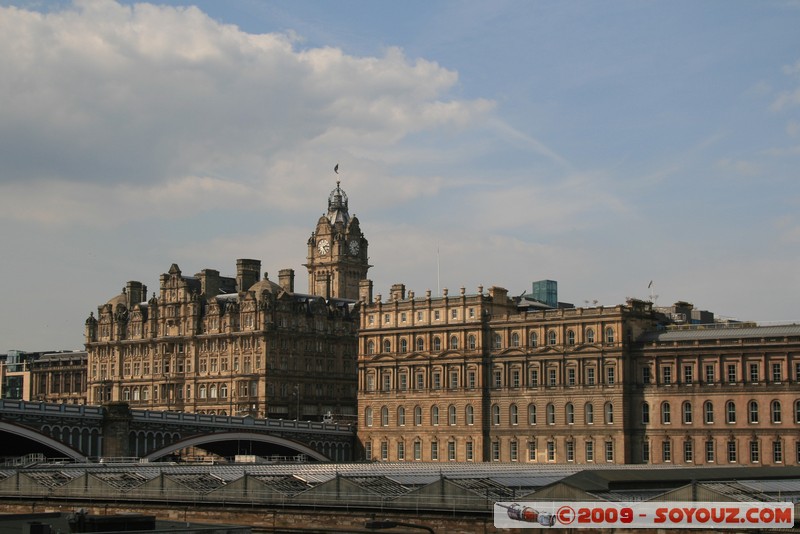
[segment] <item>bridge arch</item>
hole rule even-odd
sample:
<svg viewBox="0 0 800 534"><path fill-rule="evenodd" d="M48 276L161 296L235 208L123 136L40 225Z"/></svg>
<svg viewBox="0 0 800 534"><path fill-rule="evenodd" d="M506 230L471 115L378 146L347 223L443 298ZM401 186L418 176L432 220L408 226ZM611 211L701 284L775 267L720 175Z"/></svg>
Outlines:
<svg viewBox="0 0 800 534"><path fill-rule="evenodd" d="M316 460L324 462L330 461L329 458L317 451L307 446L287 439L265 434L242 432L225 432L221 433L206 434L189 438L169 444L158 450L147 455L144 459L151 461L156 460L162 457L185 448L196 446L201 447L204 445L217 442L232 441L250 441L276 445L291 449Z"/></svg>
<svg viewBox="0 0 800 534"><path fill-rule="evenodd" d="M67 457L77 461L84 462L88 461L88 458L65 444L31 429L0 421L0 432L5 432L26 438L46 446Z"/></svg>

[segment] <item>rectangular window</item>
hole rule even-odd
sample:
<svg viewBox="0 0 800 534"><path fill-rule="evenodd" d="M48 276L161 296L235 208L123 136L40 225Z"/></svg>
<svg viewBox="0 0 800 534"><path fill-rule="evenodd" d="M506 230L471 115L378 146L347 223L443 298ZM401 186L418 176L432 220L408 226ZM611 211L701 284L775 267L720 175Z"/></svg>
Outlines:
<svg viewBox="0 0 800 534"><path fill-rule="evenodd" d="M662 367L662 384L667 385L671 384L672 380L671 371L671 367L666 366Z"/></svg>
<svg viewBox="0 0 800 534"><path fill-rule="evenodd" d="M606 441L605 444L605 458L606 462L613 462L614 460L614 446L613 441Z"/></svg>
<svg viewBox="0 0 800 534"><path fill-rule="evenodd" d="M568 462L573 462L574 460L574 442L572 441L567 441L566 444L566 458Z"/></svg>
<svg viewBox="0 0 800 534"><path fill-rule="evenodd" d="M419 441L415 441L413 446L414 458L415 461L420 461L421 459L421 442Z"/></svg>
<svg viewBox="0 0 800 534"><path fill-rule="evenodd" d="M782 463L782 442L778 440L773 442L773 463Z"/></svg>
<svg viewBox="0 0 800 534"><path fill-rule="evenodd" d="M568 385L572 387L576 385L576 373L574 368L569 368L568 371Z"/></svg>
<svg viewBox="0 0 800 534"><path fill-rule="evenodd" d="M391 387L391 375L388 373L383 373L382 378L382 383L383 391L389 391Z"/></svg>
<svg viewBox="0 0 800 534"><path fill-rule="evenodd" d="M510 460L514 462L518 461L518 443L516 440L512 440L509 445L510 445Z"/></svg>
<svg viewBox="0 0 800 534"><path fill-rule="evenodd" d="M448 460L451 461L455 461L456 459L456 443L452 441L448 441Z"/></svg>
<svg viewBox="0 0 800 534"><path fill-rule="evenodd" d="M759 448L759 442L754 440L750 442L750 459L751 463L759 463L760 459Z"/></svg>
<svg viewBox="0 0 800 534"><path fill-rule="evenodd" d="M512 369L512 387L515 388L519 388L520 386L520 370L516 369Z"/></svg>
<svg viewBox="0 0 800 534"><path fill-rule="evenodd" d="M471 370L469 371L468 372L468 387L471 389L475 389L476 385L476 375L475 371Z"/></svg>
<svg viewBox="0 0 800 534"><path fill-rule="evenodd" d="M456 309L452 309L451 312L451 318L453 319L457 319L458 317L458 310Z"/></svg>
<svg viewBox="0 0 800 534"><path fill-rule="evenodd" d="M381 445L381 460L384 461L388 461L388 442L382 440Z"/></svg>
<svg viewBox="0 0 800 534"><path fill-rule="evenodd" d="M449 384L450 389L457 389L459 384L458 383L458 372L456 371L451 371L449 377L450 375L450 386Z"/></svg>
<svg viewBox="0 0 800 534"><path fill-rule="evenodd" d="M365 459L367 460L371 460L372 458L372 443L370 442L365 442L364 446L365 448Z"/></svg>
<svg viewBox="0 0 800 534"><path fill-rule="evenodd" d="M466 447L465 451L466 455L466 460L469 461L473 461L474 457L473 444L473 442L469 441L465 443Z"/></svg>
<svg viewBox="0 0 800 534"><path fill-rule="evenodd" d="M587 462L593 462L594 460L594 452L593 448L594 442L592 441L587 441L585 445L585 457Z"/></svg>
<svg viewBox="0 0 800 534"><path fill-rule="evenodd" d="M407 316L406 312L402 312L401 315L401 321L402 323L406 323L407 321Z"/></svg>
<svg viewBox="0 0 800 534"><path fill-rule="evenodd" d="M531 369L530 372L530 386L533 387L538 387L539 383L539 376L538 369Z"/></svg>
<svg viewBox="0 0 800 534"><path fill-rule="evenodd" d="M475 313L474 308L469 308L468 313L470 318L474 318L475 317Z"/></svg>
<svg viewBox="0 0 800 534"><path fill-rule="evenodd" d="M727 367L727 382L731 383L735 383L736 381L736 366L733 364L729 364Z"/></svg>
<svg viewBox="0 0 800 534"><path fill-rule="evenodd" d="M418 373L414 376L416 376L416 390L420 390L424 389L424 377L423 373Z"/></svg>
<svg viewBox="0 0 800 534"><path fill-rule="evenodd" d="M592 367L588 368L587 369L587 385L591 386L595 385L595 369Z"/></svg>
<svg viewBox="0 0 800 534"><path fill-rule="evenodd" d="M613 385L615 382L615 368L609 366L606 370L606 384L609 385Z"/></svg>
<svg viewBox="0 0 800 534"><path fill-rule="evenodd" d="M662 459L663 463L667 463L671 462L671 442L667 440L662 443Z"/></svg>
<svg viewBox="0 0 800 534"><path fill-rule="evenodd" d="M646 385L651 383L651 369L649 366L647 367L642 368L642 383Z"/></svg>
<svg viewBox="0 0 800 534"><path fill-rule="evenodd" d="M556 369L549 369L548 372L548 385L551 386L555 386L557 383L557 373Z"/></svg>
<svg viewBox="0 0 800 534"><path fill-rule="evenodd" d="M684 442L684 463L693 463L693 443L690 439Z"/></svg>
<svg viewBox="0 0 800 534"><path fill-rule="evenodd" d="M714 382L714 366L712 365L706 365L705 368L705 382L709 384L713 384Z"/></svg>
<svg viewBox="0 0 800 534"><path fill-rule="evenodd" d="M407 390L407 379L408 377L406 373L401 373L399 376L399 389L403 391Z"/></svg>
<svg viewBox="0 0 800 534"><path fill-rule="evenodd" d="M436 462L439 458L438 457L438 442L434 441L432 442L431 443L431 460Z"/></svg>
<svg viewBox="0 0 800 534"><path fill-rule="evenodd" d="M499 461L500 459L500 443L497 441L493 441L491 444L491 453L492 461Z"/></svg>
<svg viewBox="0 0 800 534"><path fill-rule="evenodd" d="M417 312L417 321L421 322L422 320L423 322L423 312Z"/></svg>
<svg viewBox="0 0 800 534"><path fill-rule="evenodd" d="M397 443L397 459L400 461L406 460L405 459L404 442L401 441Z"/></svg>
<svg viewBox="0 0 800 534"><path fill-rule="evenodd" d="M754 383L759 381L759 377L758 364L754 363L751 363L749 367L750 371L750 382L754 382Z"/></svg>
<svg viewBox="0 0 800 534"><path fill-rule="evenodd" d="M715 442L712 440L707 440L705 444L705 459L706 463L715 463Z"/></svg>
<svg viewBox="0 0 800 534"><path fill-rule="evenodd" d="M737 461L736 440L728 441L727 446L728 458L728 462L732 463L736 463Z"/></svg>
<svg viewBox="0 0 800 534"><path fill-rule="evenodd" d="M440 320L440 312L439 310L435 310L434 313L434 320Z"/></svg>
<svg viewBox="0 0 800 534"><path fill-rule="evenodd" d="M688 385L693 383L693 366L689 365L685 365L687 366L684 366L684 384Z"/></svg>
<svg viewBox="0 0 800 534"><path fill-rule="evenodd" d="M642 462L645 463L649 463L650 461L650 446L649 442L643 440L642 445Z"/></svg>
<svg viewBox="0 0 800 534"><path fill-rule="evenodd" d="M496 390L497 389L501 388L502 384L502 372L499 370L495 370L493 373L493 386Z"/></svg>
<svg viewBox="0 0 800 534"><path fill-rule="evenodd" d="M782 378L781 365L780 363L773 363L772 366L772 381L775 382L781 382Z"/></svg>
<svg viewBox="0 0 800 534"><path fill-rule="evenodd" d="M433 389L437 389L435 390L441 389L441 374L439 371L435 371L432 376L433 380Z"/></svg>
<svg viewBox="0 0 800 534"><path fill-rule="evenodd" d="M529 461L535 461L537 460L537 456L536 441L532 440L533 441L529 441L528 445L529 457Z"/></svg>
<svg viewBox="0 0 800 534"><path fill-rule="evenodd" d="M547 461L552 462L556 461L555 460L555 442L553 441L548 441L547 444Z"/></svg>

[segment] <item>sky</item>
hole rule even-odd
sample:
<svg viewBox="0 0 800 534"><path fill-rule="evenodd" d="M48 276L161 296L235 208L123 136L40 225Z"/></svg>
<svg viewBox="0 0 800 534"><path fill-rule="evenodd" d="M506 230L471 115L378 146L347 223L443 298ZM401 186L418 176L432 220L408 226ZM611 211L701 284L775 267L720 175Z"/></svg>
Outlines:
<svg viewBox="0 0 800 534"><path fill-rule="evenodd" d="M46 1L0 0L0 282L4 303L0 317L0 352L82 349L84 320L134 279L158 292L158 278L176 262L187 276L209 267L234 277L237 258L257 258L274 281L283 267L296 270L296 291L307 292L306 243L338 179L368 241L374 292L386 295L394 282L416 292L502 287L519 296L540 279L558 280L559 300L580 305L618 305L630 298L654 299L658 306L684 300L720 316L765 323L800 321L800 5L798 0L610 1L362 1L174 0L152 3L103 0Z"/></svg>

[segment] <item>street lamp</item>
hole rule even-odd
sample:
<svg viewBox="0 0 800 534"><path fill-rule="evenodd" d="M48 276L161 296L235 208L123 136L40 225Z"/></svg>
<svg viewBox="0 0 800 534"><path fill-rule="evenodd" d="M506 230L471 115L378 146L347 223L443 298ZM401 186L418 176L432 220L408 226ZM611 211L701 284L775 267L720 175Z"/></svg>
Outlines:
<svg viewBox="0 0 800 534"><path fill-rule="evenodd" d="M293 389L296 397L296 404L297 408L296 415L296 421L298 421L299 423L300 417L300 384L296 384Z"/></svg>
<svg viewBox="0 0 800 534"><path fill-rule="evenodd" d="M424 530L432 534L435 534L434 530L427 526L410 523L400 522L388 520L373 520L365 521L365 528L374 530L385 529L389 529L397 527L404 527Z"/></svg>

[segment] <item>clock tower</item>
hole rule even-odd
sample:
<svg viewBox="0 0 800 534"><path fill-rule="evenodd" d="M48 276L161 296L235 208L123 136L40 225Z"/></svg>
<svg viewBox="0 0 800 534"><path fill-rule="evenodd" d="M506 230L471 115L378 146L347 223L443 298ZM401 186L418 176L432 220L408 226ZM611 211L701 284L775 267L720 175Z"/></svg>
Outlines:
<svg viewBox="0 0 800 534"><path fill-rule="evenodd" d="M327 298L359 300L359 282L366 277L369 268L367 251L368 243L360 229L357 217L350 217L348 209L348 198L337 180L336 187L329 196L327 213L320 218L308 241L307 267L309 278L309 293Z"/></svg>

